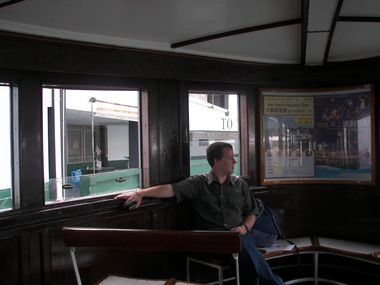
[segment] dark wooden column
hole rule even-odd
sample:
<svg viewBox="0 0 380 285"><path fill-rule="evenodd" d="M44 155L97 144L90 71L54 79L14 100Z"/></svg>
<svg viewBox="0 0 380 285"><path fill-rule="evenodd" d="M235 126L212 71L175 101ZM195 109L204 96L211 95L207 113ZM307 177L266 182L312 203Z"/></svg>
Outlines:
<svg viewBox="0 0 380 285"><path fill-rule="evenodd" d="M28 210L40 207L44 205L44 190L43 163L42 114L42 89L39 80L30 79L26 79L19 82L18 103L18 113L23 115L19 117L19 131L20 179L20 207L24 210Z"/></svg>

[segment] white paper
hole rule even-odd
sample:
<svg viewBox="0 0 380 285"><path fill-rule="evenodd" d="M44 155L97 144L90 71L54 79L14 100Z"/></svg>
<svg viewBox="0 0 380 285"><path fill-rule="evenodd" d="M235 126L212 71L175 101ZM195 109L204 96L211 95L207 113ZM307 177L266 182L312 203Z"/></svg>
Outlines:
<svg viewBox="0 0 380 285"><path fill-rule="evenodd" d="M164 285L167 280L159 280L139 279L131 278L116 276L109 276L98 285ZM176 281L175 285L185 285L191 284L193 283L188 283L181 281Z"/></svg>
<svg viewBox="0 0 380 285"><path fill-rule="evenodd" d="M265 251L266 252L285 251L292 251L295 247L295 245L289 243L288 241L284 240L278 240L270 247L258 248Z"/></svg>

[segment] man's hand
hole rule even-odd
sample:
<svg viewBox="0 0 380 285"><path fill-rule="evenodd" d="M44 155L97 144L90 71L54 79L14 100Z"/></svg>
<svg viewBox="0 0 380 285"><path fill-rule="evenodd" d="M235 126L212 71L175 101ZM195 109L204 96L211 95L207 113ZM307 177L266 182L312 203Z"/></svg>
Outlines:
<svg viewBox="0 0 380 285"><path fill-rule="evenodd" d="M172 184L166 184L162 185L158 185L143 189L138 189L134 191L130 191L123 193L119 194L114 198L117 199L125 200L124 205L124 206L129 208L130 209L134 209L139 207L141 203L143 197L160 198L169 198L175 196L175 194L171 185Z"/></svg>
<svg viewBox="0 0 380 285"><path fill-rule="evenodd" d="M232 231L237 232L241 235L245 235L247 232L246 228L243 224L242 226L239 226L232 229Z"/></svg>
<svg viewBox="0 0 380 285"><path fill-rule="evenodd" d="M115 199L125 200L124 205L124 207L127 207L132 210L138 208L141 204L142 198L143 198L142 194L138 191L142 189L139 189L135 191L130 191L120 194L115 197Z"/></svg>

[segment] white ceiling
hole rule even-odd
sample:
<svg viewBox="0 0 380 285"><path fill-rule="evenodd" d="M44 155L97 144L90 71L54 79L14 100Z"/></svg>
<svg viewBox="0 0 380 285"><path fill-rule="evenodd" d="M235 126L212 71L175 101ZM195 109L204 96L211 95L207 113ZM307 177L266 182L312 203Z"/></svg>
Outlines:
<svg viewBox="0 0 380 285"><path fill-rule="evenodd" d="M327 50L326 62L353 60L380 56L380 0L374 0L206 0L51 0L36 0L14 1L0 0L0 30L65 39L126 47L165 51L265 63L320 65L325 63L325 55ZM299 19L296 23L248 32L191 44L172 49L171 44L202 37L241 29ZM333 20L336 13L340 17L366 17L347 21L339 19ZM332 43L328 49L329 35Z"/></svg>

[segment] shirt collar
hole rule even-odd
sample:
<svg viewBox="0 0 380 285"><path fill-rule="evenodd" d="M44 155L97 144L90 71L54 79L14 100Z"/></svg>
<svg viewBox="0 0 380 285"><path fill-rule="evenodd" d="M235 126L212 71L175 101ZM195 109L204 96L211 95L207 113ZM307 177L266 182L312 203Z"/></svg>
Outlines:
<svg viewBox="0 0 380 285"><path fill-rule="evenodd" d="M218 179L214 175L211 170L206 176L207 176L208 181L208 185L212 184L213 181L214 183L214 181L219 183ZM234 176L229 176L227 179L226 183L230 183L233 186L235 186L236 181L236 177Z"/></svg>

